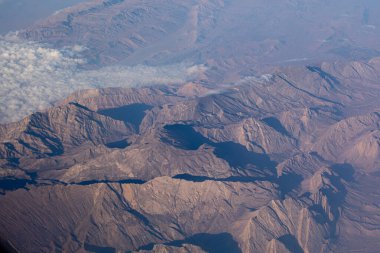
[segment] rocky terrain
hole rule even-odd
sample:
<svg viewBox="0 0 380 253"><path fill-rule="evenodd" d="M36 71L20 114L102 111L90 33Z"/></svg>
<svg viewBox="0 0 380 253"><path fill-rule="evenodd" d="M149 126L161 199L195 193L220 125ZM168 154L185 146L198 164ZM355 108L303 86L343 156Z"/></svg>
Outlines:
<svg viewBox="0 0 380 253"><path fill-rule="evenodd" d="M380 232L380 126L380 61L372 37L377 34L368 27L379 20L362 6L380 7L372 1L343 5L336 1L283 1L270 10L264 1L162 1L158 3L150 1L93 0L65 9L19 32L20 37L46 43L59 48L80 43L86 47L87 68L94 69L103 64L161 64L185 60L207 65L204 73L184 83L127 88L102 88L77 91L49 108L32 114L20 121L0 124L0 250L7 252L154 252L265 253L378 252ZM279 24L284 27L293 25L302 30L308 25L312 35L299 49L291 43L300 41L299 33L281 35L280 29L267 36L263 31ZM349 30L342 12L360 19L360 28ZM284 11L263 26L263 21L268 11ZM295 56L301 52L314 60L283 62ZM257 22L257 26L236 29L243 23ZM339 14L327 11L332 7L341 7ZM328 18L314 22L323 12ZM333 34L327 27L335 26ZM239 44L231 37L241 38ZM320 41L330 35L327 42ZM314 13L313 8L323 9Z"/></svg>
<svg viewBox="0 0 380 253"><path fill-rule="evenodd" d="M211 95L193 96L182 96L183 86L94 90L78 92L52 109L34 114L19 122L2 125L0 129L2 143L0 149L2 171L0 207L1 238L21 252L81 251L102 252L343 252L360 244L354 238L366 241L367 252L375 252L379 229L377 181L379 182L379 153L380 103L372 111L362 106L371 101L367 95L378 96L380 90L375 78L364 71L355 69L357 81L347 77L346 69L355 66L368 66L373 74L378 72L375 59L369 62L352 62L330 74L331 65L282 69L267 79L248 79ZM360 115L349 108L362 107ZM305 79L300 87L300 72ZM369 80L367 84L358 80Z"/></svg>

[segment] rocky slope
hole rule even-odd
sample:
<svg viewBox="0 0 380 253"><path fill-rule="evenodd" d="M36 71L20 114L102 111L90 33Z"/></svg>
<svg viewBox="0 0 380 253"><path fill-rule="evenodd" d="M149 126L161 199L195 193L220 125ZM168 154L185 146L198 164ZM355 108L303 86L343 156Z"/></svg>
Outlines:
<svg viewBox="0 0 380 253"><path fill-rule="evenodd" d="M363 108L363 99L369 90L375 95L380 89L373 83L356 86L357 93L352 96L350 87L355 84L344 78L345 72L336 68L334 74L315 72L324 66L287 69L278 71L265 80L251 78L210 94L184 96L182 86L159 88L89 90L74 94L52 109L34 114L19 122L0 126L1 142L1 185L0 210L1 236L3 244L22 252L308 252L343 252L355 243L348 238L357 237L366 241L367 252L376 252L376 234L379 230L376 184L378 183L379 159L378 150L379 112ZM328 83L327 79L337 84L336 88L321 90L306 84L314 82ZM373 72L362 71L357 78L364 80L374 80ZM299 79L300 71L306 80L301 88ZM361 114L350 108L360 108Z"/></svg>

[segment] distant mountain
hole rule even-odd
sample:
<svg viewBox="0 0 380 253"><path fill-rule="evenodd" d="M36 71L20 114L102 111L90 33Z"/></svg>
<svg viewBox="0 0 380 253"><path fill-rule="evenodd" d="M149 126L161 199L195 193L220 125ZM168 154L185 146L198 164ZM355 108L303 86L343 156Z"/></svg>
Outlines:
<svg viewBox="0 0 380 253"><path fill-rule="evenodd" d="M230 76L234 73L262 67L266 65L277 65L292 62L310 62L331 59L342 59L358 60L367 59L380 55L380 49L377 43L378 33L375 28L380 26L380 20L376 14L380 9L376 1L368 0L358 2L354 0L344 1L320 1L292 0L278 1L274 0L236 1L215 0L199 1L127 1L93 0L65 9L20 32L21 37L35 41L49 43L59 47L78 44L86 46L91 65L125 63L129 65L142 64L166 64L186 60L210 64L218 68L218 73Z"/></svg>

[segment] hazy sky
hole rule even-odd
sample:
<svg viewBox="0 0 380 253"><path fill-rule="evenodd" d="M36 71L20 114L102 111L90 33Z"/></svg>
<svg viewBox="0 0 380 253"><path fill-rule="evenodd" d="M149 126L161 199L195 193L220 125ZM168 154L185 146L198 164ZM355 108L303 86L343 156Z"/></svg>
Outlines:
<svg viewBox="0 0 380 253"><path fill-rule="evenodd" d="M33 112L45 109L57 101L64 98L74 91L82 89L104 87L125 87L145 85L164 84L183 83L196 77L206 69L201 65L193 65L186 63L156 67L140 65L131 67L121 66L106 67L92 71L79 68L85 61L80 55L82 48L78 46L61 50L52 49L36 43L17 41L0 40L0 124L19 120Z"/></svg>
<svg viewBox="0 0 380 253"><path fill-rule="evenodd" d="M5 33L23 28L29 25L37 20L48 16L56 11L80 2L84 2L87 0L0 0L0 35Z"/></svg>

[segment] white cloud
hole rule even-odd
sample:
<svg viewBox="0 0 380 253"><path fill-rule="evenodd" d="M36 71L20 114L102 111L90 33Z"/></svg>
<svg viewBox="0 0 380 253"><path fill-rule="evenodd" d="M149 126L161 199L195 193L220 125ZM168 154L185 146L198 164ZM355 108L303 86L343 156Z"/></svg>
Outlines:
<svg viewBox="0 0 380 253"><path fill-rule="evenodd" d="M236 84L252 83L256 83L267 84L273 82L273 80L275 76L271 74L264 74L260 76L246 76L237 82Z"/></svg>
<svg viewBox="0 0 380 253"><path fill-rule="evenodd" d="M193 66L185 63L173 65L156 67L140 65L131 67L121 66L102 68L98 70L81 70L80 66L86 62L79 55L84 49L78 46L61 50L52 49L35 43L2 39L0 43L0 123L12 122L19 120L33 112L46 109L57 101L64 98L76 90L101 87L126 87L147 85L181 83L192 79L205 70L205 66Z"/></svg>

